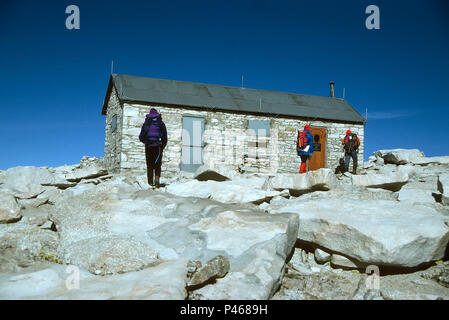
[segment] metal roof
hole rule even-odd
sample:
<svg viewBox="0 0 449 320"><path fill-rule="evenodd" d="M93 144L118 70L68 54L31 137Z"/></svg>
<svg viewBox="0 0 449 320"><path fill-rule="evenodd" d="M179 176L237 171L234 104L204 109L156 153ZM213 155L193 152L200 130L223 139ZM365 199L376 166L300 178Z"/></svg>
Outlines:
<svg viewBox="0 0 449 320"><path fill-rule="evenodd" d="M358 113L346 100L342 99L282 92L197 83L116 74L112 73L103 107L102 114L106 114L107 105L113 84L116 88L121 101L125 101L190 107L197 108L206 108L210 110L218 110L234 112L259 113L266 115L280 115L292 117L298 117L360 123L366 122L365 118Z"/></svg>

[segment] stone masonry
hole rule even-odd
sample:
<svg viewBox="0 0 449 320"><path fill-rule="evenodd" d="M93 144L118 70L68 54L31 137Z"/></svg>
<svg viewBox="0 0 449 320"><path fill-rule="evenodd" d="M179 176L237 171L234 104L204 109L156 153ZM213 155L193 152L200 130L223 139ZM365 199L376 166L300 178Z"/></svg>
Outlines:
<svg viewBox="0 0 449 320"><path fill-rule="evenodd" d="M117 94L115 87L113 87L112 90L108 105L108 109L106 115L105 140L104 159L105 163L109 169L114 172L118 172L120 167L121 159L121 147L122 143L123 115L123 109ZM112 133L112 120L115 115L116 119L116 128Z"/></svg>
<svg viewBox="0 0 449 320"><path fill-rule="evenodd" d="M296 142L297 130L303 128L306 123L313 127L326 128L326 167L334 169L338 164L338 160L343 154L343 149L341 143L347 129L350 129L358 135L361 141L358 158L359 168L363 166L364 150L364 126L360 124L354 124L336 123L328 121L316 121L306 122L302 120L285 118L280 116L276 117L241 114L203 110L199 111L184 108L166 107L124 103L120 102L114 87L108 106L106 118L106 130L104 159L109 169L114 172L141 172L146 171L144 145L137 139L146 115L152 106L161 113L167 128L168 136L168 143L163 155L162 169L165 175L179 174L181 165L182 127L182 115L196 116L205 118L203 159L204 163L214 167L220 165L224 165L237 170L239 166L254 167L258 172L265 173L298 172L300 160L296 153ZM247 158L244 154L254 154L247 142L255 140L246 131L248 120L270 120L270 134L267 140L266 149L258 149L267 155L261 159ZM117 126L114 132L110 132L113 116L117 116Z"/></svg>

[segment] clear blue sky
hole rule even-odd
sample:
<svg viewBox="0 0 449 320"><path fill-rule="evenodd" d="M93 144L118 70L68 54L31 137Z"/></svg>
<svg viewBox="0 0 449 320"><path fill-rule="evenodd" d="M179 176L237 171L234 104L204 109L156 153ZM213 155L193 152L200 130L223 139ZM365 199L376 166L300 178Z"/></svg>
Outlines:
<svg viewBox="0 0 449 320"><path fill-rule="evenodd" d="M0 170L19 165L50 166L78 163L83 155L103 157L105 117L100 114L113 59L115 73L235 86L240 86L243 72L246 87L329 96L329 81L335 81L337 97L346 87L346 98L363 116L367 107L369 121L366 125L366 158L376 150L391 148L419 148L428 156L449 155L449 1L378 1L190 1L40 1L2 0L0 4ZM372 3L380 8L380 30L366 30L365 25L365 8ZM66 7L73 4L80 8L80 30L65 29Z"/></svg>

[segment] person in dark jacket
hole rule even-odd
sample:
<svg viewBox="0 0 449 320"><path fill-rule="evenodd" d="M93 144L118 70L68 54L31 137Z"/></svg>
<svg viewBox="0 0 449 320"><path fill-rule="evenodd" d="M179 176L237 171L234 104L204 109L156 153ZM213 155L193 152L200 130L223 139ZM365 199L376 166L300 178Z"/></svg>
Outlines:
<svg viewBox="0 0 449 320"><path fill-rule="evenodd" d="M352 157L353 163L353 170L352 172L354 175L357 174L357 161L358 161L357 157L358 149L360 145L360 140L357 136L357 135L352 133L351 130L347 130L346 134L347 135L343 138L342 143L344 147L345 155L345 171L349 171L350 158L351 159Z"/></svg>
<svg viewBox="0 0 449 320"><path fill-rule="evenodd" d="M307 171L307 162L309 158L313 155L314 149L313 141L313 137L309 130L310 130L309 126L310 125L306 124L303 130L307 132L307 145L298 152L298 156L299 155L301 159L301 163L299 173L306 173Z"/></svg>
<svg viewBox="0 0 449 320"><path fill-rule="evenodd" d="M165 124L162 120L162 117L156 109L152 108L146 116L145 122L143 123L139 138L140 141L145 144L145 149L147 172L148 185L159 187L160 185L161 167L164 147L167 145L167 130ZM155 177L153 182L153 176Z"/></svg>

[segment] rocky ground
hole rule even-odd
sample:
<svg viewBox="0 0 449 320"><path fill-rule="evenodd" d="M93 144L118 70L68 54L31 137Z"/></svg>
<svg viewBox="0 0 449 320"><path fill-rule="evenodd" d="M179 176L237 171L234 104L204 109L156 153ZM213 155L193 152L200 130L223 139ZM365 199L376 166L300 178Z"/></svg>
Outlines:
<svg viewBox="0 0 449 320"><path fill-rule="evenodd" d="M0 299L315 299L371 299L386 300L409 299L449 299L449 157L426 157L418 150L396 150L376 151L358 175L335 174L329 169L322 169L304 174L282 174L270 175L240 172L224 167L201 167L193 177L178 176L162 177L165 187L155 190L147 186L145 175L132 176L110 174L103 167L102 159L84 157L79 164L54 168L16 167L0 172Z"/></svg>

